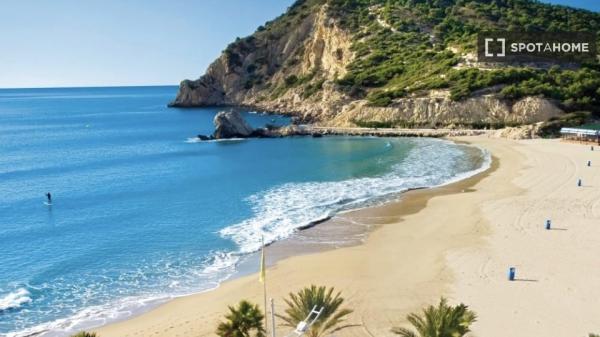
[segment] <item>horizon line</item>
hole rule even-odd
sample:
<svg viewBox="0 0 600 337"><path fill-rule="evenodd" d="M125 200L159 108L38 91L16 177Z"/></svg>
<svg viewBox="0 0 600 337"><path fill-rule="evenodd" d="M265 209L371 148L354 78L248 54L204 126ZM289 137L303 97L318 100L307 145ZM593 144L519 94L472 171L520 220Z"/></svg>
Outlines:
<svg viewBox="0 0 600 337"><path fill-rule="evenodd" d="M85 86L87 85L75 86L51 86L29 87L0 87L0 90L7 90L28 89L66 89L89 88L122 88L145 87L158 87L175 86L179 86L179 84L150 84L146 85L140 84L135 85L91 85Z"/></svg>

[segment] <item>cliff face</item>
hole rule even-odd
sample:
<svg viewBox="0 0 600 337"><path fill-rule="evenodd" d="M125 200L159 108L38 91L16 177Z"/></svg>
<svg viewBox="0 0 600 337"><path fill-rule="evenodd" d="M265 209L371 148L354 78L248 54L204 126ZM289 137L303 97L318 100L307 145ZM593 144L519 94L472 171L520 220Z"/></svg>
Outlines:
<svg viewBox="0 0 600 337"><path fill-rule="evenodd" d="M353 102L344 107L339 113L332 117L331 124L336 125L352 125L356 121L377 121L389 124L399 124L407 126L421 126L430 127L434 126L491 125L512 125L529 124L547 120L562 114L561 110L548 100L537 97L527 97L510 104L494 95L485 95L456 102L446 97L409 98L399 99L393 106L382 108L370 107L363 101Z"/></svg>
<svg viewBox="0 0 600 337"><path fill-rule="evenodd" d="M299 1L285 14L257 30L254 34L230 44L220 57L211 64L205 74L198 80L186 80L181 83L177 97L170 105L179 107L231 105L251 106L261 110L290 114L304 121L333 126L353 126L373 122L395 125L422 126L454 125L459 126L521 124L540 122L563 113L556 100L545 98L541 95L520 97L509 99L499 91L508 84L496 85L495 90L482 91L457 99L451 96L451 89L432 89L416 90L397 97L382 106L372 103L368 95L375 90L367 85L362 87L341 84L340 79L345 78L350 69L358 69L354 62L365 56L357 55L357 44L366 39L364 30L349 29L338 16L331 15L327 0ZM453 54L458 60L450 71L454 71L468 62L472 68L478 66L472 60L472 51L461 54L453 48L448 47L441 52ZM377 16L373 16L373 24L393 34L399 33ZM435 38L430 27L420 27L423 31ZM395 89L390 86L391 80L383 90L387 93ZM380 7L372 6L368 11L377 12ZM445 78L444 74L434 74L440 78Z"/></svg>
<svg viewBox="0 0 600 337"><path fill-rule="evenodd" d="M210 65L205 75L195 81L186 80L182 82L176 98L172 105L181 107L223 105L239 105L254 106L261 110L274 111L296 115L312 121L324 120L324 114L330 114L351 101L335 88L334 79L345 74L347 65L353 58L353 54L350 50L351 36L337 26L335 20L327 16L326 7L312 9L311 14L299 14L291 17L284 23L280 23L282 32L278 35L265 31L257 31L254 35L237 41L229 46L218 59Z"/></svg>
<svg viewBox="0 0 600 337"><path fill-rule="evenodd" d="M337 27L334 20L328 17L324 7L310 13L289 17L285 23L281 23L281 32L258 31L254 35L237 41L229 46L216 61L210 65L204 76L194 81L186 80L181 83L179 92L172 106L248 105L261 107L267 110L280 110L291 113L303 110L300 106L306 101L316 102L308 99L306 90L320 91L337 77L345 74L347 64L353 59L350 37L347 33ZM339 94L331 99L342 98Z"/></svg>

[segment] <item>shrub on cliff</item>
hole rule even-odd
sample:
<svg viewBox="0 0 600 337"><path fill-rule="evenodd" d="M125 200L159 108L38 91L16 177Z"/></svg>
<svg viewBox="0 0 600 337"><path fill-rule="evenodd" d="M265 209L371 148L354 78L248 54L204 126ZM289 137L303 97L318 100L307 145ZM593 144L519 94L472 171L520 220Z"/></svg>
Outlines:
<svg viewBox="0 0 600 337"><path fill-rule="evenodd" d="M581 112L577 112L569 113L559 117L554 117L543 123L540 127L538 133L542 137L549 137L558 136L561 128L566 127L574 127L579 126L586 123L589 119L592 114L589 112Z"/></svg>
<svg viewBox="0 0 600 337"><path fill-rule="evenodd" d="M341 26L355 34L352 50L356 57L348 66L348 72L336 82L343 86L358 86L362 88L380 88L384 91L404 90L409 93L432 89L449 88L452 100L462 100L472 95L475 91L498 85L504 97L515 100L525 96L540 95L562 102L564 109L568 111L585 110L600 111L600 99L598 63L582 65L577 71L567 67L556 67L550 70L538 69L517 65L513 67L483 71L471 67L454 68L463 54L475 52L476 33L485 30L566 31L600 31L600 14L588 11L522 0L486 1L464 0L423 0L329 0L329 14L336 18ZM370 100L373 106L388 106L394 99L388 95L377 94Z"/></svg>
<svg viewBox="0 0 600 337"><path fill-rule="evenodd" d="M298 81L298 77L295 75L291 75L285 78L285 85L288 87L294 86Z"/></svg>

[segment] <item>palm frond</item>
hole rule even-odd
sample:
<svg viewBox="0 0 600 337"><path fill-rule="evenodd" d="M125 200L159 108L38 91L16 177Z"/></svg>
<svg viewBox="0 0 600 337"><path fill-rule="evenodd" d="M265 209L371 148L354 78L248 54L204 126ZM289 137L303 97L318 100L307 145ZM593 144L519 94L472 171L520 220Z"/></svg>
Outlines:
<svg viewBox="0 0 600 337"><path fill-rule="evenodd" d="M322 336L329 332L337 331L354 325L343 324L347 316L354 311L346 308L341 308L344 302L340 292L335 293L335 289L321 286L312 285L302 289L296 293L290 293L288 298L284 300L287 306L283 315L276 314L284 323L281 325L292 327L296 327L298 323L304 320L315 306L324 309L318 319L307 333L308 337L317 337Z"/></svg>
<svg viewBox="0 0 600 337"><path fill-rule="evenodd" d="M221 337L251 337L253 331L255 337L265 337L265 329L263 325L264 316L257 305L254 305L247 301L241 301L237 307L228 306L229 311L225 316L225 322L221 322L217 327L216 334Z"/></svg>
<svg viewBox="0 0 600 337"><path fill-rule="evenodd" d="M392 332L399 335L403 337L417 337L417 335L412 331L408 329L400 327L396 327L391 329Z"/></svg>
<svg viewBox="0 0 600 337"><path fill-rule="evenodd" d="M464 304L460 304L455 307L448 305L446 298L441 298L437 306L429 306L422 310L421 314L412 313L407 316L407 320L414 328L416 332L402 327L394 328L391 331L404 337L461 337L470 332L470 325L476 321L476 314L472 311Z"/></svg>
<svg viewBox="0 0 600 337"><path fill-rule="evenodd" d="M71 336L72 337L97 337L97 335L98 334L85 331L82 331L78 333Z"/></svg>

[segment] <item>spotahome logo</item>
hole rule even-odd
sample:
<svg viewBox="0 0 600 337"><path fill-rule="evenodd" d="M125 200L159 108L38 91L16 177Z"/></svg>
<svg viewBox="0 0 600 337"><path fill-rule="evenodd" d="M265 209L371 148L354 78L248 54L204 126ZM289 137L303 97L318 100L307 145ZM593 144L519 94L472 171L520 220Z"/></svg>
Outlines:
<svg viewBox="0 0 600 337"><path fill-rule="evenodd" d="M580 63L595 62L597 55L595 34L586 32L521 32L492 31L478 33L478 62L499 62L522 63L536 62L551 63Z"/></svg>

